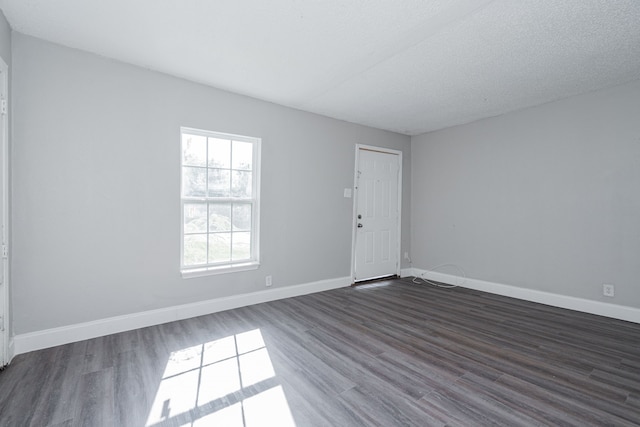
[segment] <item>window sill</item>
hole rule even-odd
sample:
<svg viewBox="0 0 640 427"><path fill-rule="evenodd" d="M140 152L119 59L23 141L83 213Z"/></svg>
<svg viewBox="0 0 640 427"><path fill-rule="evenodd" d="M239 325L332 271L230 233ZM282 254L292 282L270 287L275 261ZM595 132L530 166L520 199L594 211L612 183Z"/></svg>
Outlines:
<svg viewBox="0 0 640 427"><path fill-rule="evenodd" d="M254 270L258 269L260 265L259 262L246 262L244 263L240 263L213 267L209 267L189 269L184 269L180 271L183 279L222 274L237 272Z"/></svg>

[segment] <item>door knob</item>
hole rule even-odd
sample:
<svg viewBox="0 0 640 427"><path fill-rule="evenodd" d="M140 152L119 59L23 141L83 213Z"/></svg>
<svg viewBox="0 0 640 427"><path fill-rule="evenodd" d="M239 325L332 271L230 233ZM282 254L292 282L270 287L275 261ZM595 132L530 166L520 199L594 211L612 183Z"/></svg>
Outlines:
<svg viewBox="0 0 640 427"><path fill-rule="evenodd" d="M362 228L364 226L360 223L358 223L357 226L358 228Z"/></svg>

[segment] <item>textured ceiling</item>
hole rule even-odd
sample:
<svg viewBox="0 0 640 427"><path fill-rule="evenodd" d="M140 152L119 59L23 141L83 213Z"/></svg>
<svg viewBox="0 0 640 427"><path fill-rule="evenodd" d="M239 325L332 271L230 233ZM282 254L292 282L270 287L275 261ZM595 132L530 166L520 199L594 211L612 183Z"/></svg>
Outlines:
<svg viewBox="0 0 640 427"><path fill-rule="evenodd" d="M218 0L0 0L0 5L13 29L19 32L227 90L340 119L412 135L488 117L640 78L640 0Z"/></svg>

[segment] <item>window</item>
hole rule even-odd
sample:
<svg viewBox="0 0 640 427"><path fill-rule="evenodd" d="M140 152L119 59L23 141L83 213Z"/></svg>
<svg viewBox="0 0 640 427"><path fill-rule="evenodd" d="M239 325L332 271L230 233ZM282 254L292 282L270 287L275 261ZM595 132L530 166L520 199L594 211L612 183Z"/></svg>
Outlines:
<svg viewBox="0 0 640 427"><path fill-rule="evenodd" d="M181 269L183 276L190 276L253 269L259 265L258 250L260 138L218 133L181 127L181 155L182 173L181 194L182 216Z"/></svg>

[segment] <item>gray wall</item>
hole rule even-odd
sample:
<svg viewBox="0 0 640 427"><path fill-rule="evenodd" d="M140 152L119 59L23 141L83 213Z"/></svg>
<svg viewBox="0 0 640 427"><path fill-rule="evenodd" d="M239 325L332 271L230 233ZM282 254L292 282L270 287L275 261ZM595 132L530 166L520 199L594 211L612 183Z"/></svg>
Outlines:
<svg viewBox="0 0 640 427"><path fill-rule="evenodd" d="M444 263L458 263L472 278L560 294L640 308L640 136L640 81L629 84L412 138L412 245L414 267L425 268ZM602 283L613 283L617 289L615 298L602 297ZM455 270L445 269L446 273L455 274Z"/></svg>
<svg viewBox="0 0 640 427"><path fill-rule="evenodd" d="M343 188L352 187L356 142L403 150L405 157L403 251L409 251L410 137L334 120L203 86L14 33L13 42L14 79L13 224L14 245L13 272L14 327L18 334L157 308L263 290L265 275L273 275L274 288L350 276L352 200L343 197ZM179 183L179 126L262 137L261 265L260 270L182 280L179 273L180 226Z"/></svg>
<svg viewBox="0 0 640 427"><path fill-rule="evenodd" d="M0 56L10 67L11 55L11 29L1 9L0 11Z"/></svg>

